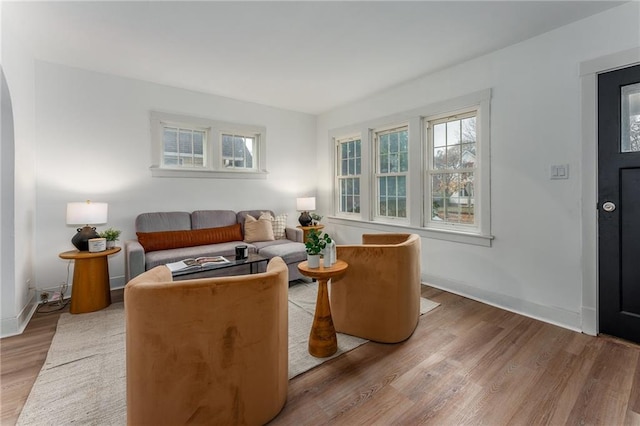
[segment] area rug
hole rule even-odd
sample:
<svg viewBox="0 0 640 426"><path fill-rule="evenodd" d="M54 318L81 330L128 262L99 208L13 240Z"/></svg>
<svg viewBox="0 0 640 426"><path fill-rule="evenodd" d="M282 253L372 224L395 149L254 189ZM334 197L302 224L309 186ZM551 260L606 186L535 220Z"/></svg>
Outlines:
<svg viewBox="0 0 640 426"><path fill-rule="evenodd" d="M94 425L126 425L125 334L124 309L123 303L116 303L101 311L78 315L64 314L60 316L57 328L45 362L39 374L18 420L18 425L54 425L71 424ZM309 332L312 324L318 284L305 282L289 287L289 379L363 344L368 340L338 333L338 351L330 358L316 358L308 354L307 349ZM439 305L422 297L421 302L421 314L428 312Z"/></svg>

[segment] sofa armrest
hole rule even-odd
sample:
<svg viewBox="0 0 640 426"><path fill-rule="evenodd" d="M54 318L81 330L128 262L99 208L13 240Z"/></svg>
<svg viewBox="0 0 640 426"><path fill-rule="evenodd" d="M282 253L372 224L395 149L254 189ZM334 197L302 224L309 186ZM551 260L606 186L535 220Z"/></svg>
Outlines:
<svg viewBox="0 0 640 426"><path fill-rule="evenodd" d="M141 244L136 240L128 240L124 242L125 262L125 284L135 277L145 272L145 251Z"/></svg>
<svg viewBox="0 0 640 426"><path fill-rule="evenodd" d="M303 243L303 231L300 229L287 227L286 229L285 227L285 238L294 242L299 242Z"/></svg>

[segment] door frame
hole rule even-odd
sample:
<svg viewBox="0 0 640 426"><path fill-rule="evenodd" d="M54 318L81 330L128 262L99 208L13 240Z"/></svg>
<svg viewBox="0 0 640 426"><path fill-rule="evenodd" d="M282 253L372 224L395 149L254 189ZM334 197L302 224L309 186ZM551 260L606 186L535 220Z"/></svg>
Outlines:
<svg viewBox="0 0 640 426"><path fill-rule="evenodd" d="M640 64L640 48L634 48L580 63L580 73L582 89L581 115L582 139L581 161L582 167L581 173L582 199L581 217L582 221L582 304L581 313L582 331L587 334L596 336L599 332L598 311L598 214L597 206L598 196L598 155L597 126L597 76L601 73Z"/></svg>

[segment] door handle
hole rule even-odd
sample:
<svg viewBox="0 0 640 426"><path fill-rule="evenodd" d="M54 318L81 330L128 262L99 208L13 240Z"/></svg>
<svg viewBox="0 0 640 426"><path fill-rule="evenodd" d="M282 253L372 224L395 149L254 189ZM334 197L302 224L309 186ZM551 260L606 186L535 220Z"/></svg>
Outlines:
<svg viewBox="0 0 640 426"><path fill-rule="evenodd" d="M609 212L613 212L616 208L616 207L615 203L608 201L604 203L603 203L602 207L604 211Z"/></svg>

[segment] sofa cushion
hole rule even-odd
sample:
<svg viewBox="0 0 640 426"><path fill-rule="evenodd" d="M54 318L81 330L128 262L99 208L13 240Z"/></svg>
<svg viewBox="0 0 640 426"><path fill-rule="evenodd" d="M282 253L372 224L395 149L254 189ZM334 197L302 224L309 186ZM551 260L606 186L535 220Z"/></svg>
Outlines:
<svg viewBox="0 0 640 426"><path fill-rule="evenodd" d="M306 260L306 255L305 246L303 243L295 242L284 242L288 240L277 240L278 243L275 243L259 248L258 254L270 259L277 256L281 257L288 264L300 262Z"/></svg>
<svg viewBox="0 0 640 426"><path fill-rule="evenodd" d="M263 218L257 219L250 215L246 215L244 227L244 241L248 243L263 241L271 241L275 240L271 220Z"/></svg>
<svg viewBox="0 0 640 426"><path fill-rule="evenodd" d="M191 213L191 223L192 229L214 228L233 225L238 222L236 219L236 212L229 210L197 210Z"/></svg>
<svg viewBox="0 0 640 426"><path fill-rule="evenodd" d="M274 235L274 239L278 240L286 238L285 232L286 226L287 214L281 214L274 217L270 211L263 211L257 220L265 219L271 221Z"/></svg>
<svg viewBox="0 0 640 426"><path fill-rule="evenodd" d="M191 214L187 212L152 212L150 213L143 213L137 216L135 222L135 228L136 232L143 232L147 233L152 232L184 230L189 230L192 228L191 223Z"/></svg>
<svg viewBox="0 0 640 426"><path fill-rule="evenodd" d="M138 240L146 252L202 245L235 241L242 241L242 237L240 224L235 224L230 226L192 230L171 231L157 232L136 232Z"/></svg>

